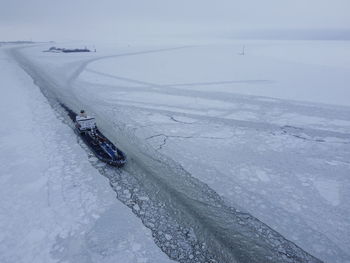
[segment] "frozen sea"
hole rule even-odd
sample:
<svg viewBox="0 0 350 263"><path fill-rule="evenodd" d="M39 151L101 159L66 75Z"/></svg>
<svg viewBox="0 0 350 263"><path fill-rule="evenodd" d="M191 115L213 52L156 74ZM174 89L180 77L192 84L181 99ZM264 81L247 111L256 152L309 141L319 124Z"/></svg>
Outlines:
<svg viewBox="0 0 350 263"><path fill-rule="evenodd" d="M350 91L348 85L350 81L350 42L343 41L226 41L219 42L159 43L122 43L97 45L97 53L68 54L41 52L49 46L36 46L19 50L34 74L41 77L35 81L48 84L51 94L76 110L84 108L96 116L99 126L138 163L152 164L139 156L141 152L151 153L160 160L169 160L214 191L230 206L249 213L309 253L326 262L350 262L350 192ZM188 189L186 179L157 177L178 189ZM86 178L85 173L94 178L99 176L92 167L90 172L77 171L69 177L80 182L75 176ZM157 247L147 250L153 259L159 257ZM76 154L79 165L89 162L82 154ZM57 136L63 136L56 128L49 126ZM68 152L59 147L62 156ZM25 111L18 108L16 116ZM6 58L3 63L15 63ZM69 134L64 138L75 141ZM50 110L37 110L41 114ZM150 171L156 168L143 166ZM43 182L49 180L43 175ZM245 55L241 53L245 45ZM66 133L73 133L67 128ZM114 201L113 205L121 205Z"/></svg>

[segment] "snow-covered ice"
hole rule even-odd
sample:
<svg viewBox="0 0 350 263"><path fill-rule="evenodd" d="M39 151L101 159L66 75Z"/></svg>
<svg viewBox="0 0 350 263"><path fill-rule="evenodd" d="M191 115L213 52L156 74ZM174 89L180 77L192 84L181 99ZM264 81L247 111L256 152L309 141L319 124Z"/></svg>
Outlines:
<svg viewBox="0 0 350 263"><path fill-rule="evenodd" d="M65 55L61 54L41 53L42 47L35 47L21 51L40 69L42 78L53 87L57 96L76 108L85 107L97 115L104 130L114 129L116 141L123 128L144 143L140 148L150 145L156 150L178 163L193 176L206 184L222 196L228 204L250 213L311 254L327 262L350 262L350 201L349 188L350 160L350 92L348 86L350 79L350 43L338 41L268 41L228 42L218 44L192 45L136 46L118 45L106 48L101 47L97 53ZM244 43L246 47L246 56L238 55Z"/></svg>

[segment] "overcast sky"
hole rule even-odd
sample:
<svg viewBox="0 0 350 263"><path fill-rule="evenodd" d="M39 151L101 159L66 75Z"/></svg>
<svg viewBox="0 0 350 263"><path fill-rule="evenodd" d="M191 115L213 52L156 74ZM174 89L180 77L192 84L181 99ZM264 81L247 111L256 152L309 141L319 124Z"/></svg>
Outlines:
<svg viewBox="0 0 350 263"><path fill-rule="evenodd" d="M97 0L93 1L85 0L0 0L0 40L30 39L37 40L85 40L104 39L112 41L124 36L135 37L149 36L163 36L187 34L210 34L217 33L228 34L236 32L272 31L291 30L316 30L320 31L345 30L350 30L350 0Z"/></svg>

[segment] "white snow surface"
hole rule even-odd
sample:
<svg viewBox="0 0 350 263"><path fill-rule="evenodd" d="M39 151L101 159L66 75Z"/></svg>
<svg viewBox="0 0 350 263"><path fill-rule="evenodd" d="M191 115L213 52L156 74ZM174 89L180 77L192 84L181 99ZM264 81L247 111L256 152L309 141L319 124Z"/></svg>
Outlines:
<svg viewBox="0 0 350 263"><path fill-rule="evenodd" d="M204 182L221 195L228 203L247 211L313 255L329 263L338 263L350 262L350 146L350 88L350 43L337 41L266 41L230 42L201 45L127 46L119 45L98 48L98 53L82 54L62 54L42 53L43 46L22 50L25 55L59 84L64 78L71 86L60 87L59 92L93 111L103 110L105 120L126 125L143 141L182 165L193 176ZM247 45L245 55L240 55L243 44Z"/></svg>
<svg viewBox="0 0 350 263"><path fill-rule="evenodd" d="M0 47L0 75L1 83L0 112L3 120L0 130L0 263L43 262L136 262L140 263L153 262L173 262L155 245L150 232L132 212L118 201L108 183L89 162L87 154L77 142L77 138L72 129L59 119L30 77Z"/></svg>

